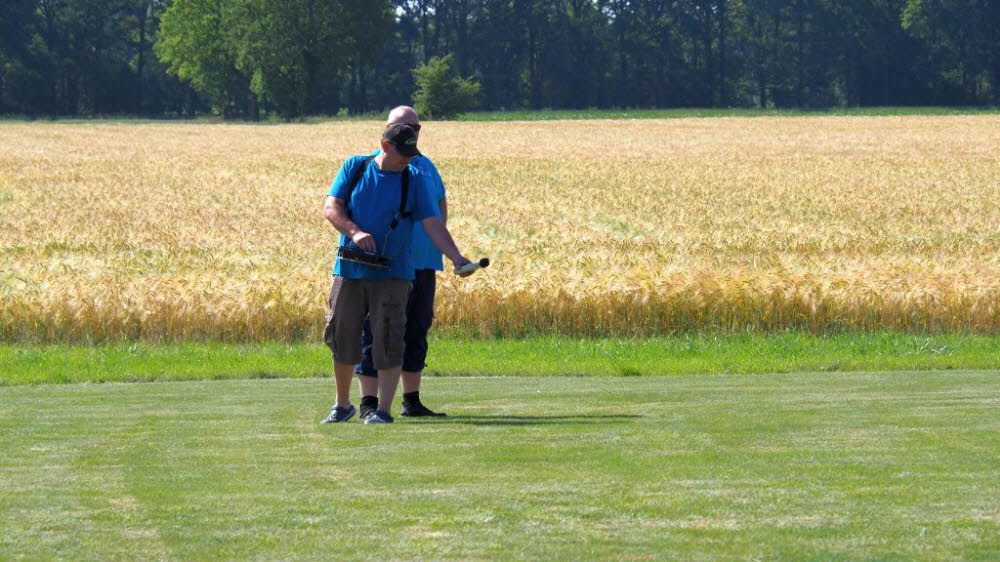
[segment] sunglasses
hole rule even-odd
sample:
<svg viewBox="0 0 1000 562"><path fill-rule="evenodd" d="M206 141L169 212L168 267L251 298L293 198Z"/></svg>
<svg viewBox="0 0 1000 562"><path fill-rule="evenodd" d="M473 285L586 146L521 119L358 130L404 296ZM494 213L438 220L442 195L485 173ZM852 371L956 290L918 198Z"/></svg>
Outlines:
<svg viewBox="0 0 1000 562"><path fill-rule="evenodd" d="M415 132L419 132L421 130L421 126L420 124L402 123L401 124L407 125L412 128ZM394 123L392 124L396 124L398 123Z"/></svg>

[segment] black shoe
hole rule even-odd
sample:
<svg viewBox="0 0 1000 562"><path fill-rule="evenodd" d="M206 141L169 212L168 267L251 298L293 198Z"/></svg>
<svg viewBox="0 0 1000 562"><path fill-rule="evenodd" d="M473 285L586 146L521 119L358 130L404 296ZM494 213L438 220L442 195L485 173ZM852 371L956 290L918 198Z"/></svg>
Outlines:
<svg viewBox="0 0 1000 562"><path fill-rule="evenodd" d="M406 417L443 417L448 415L442 412L435 412L426 407L420 402L410 403L404 402L401 410L400 415Z"/></svg>
<svg viewBox="0 0 1000 562"><path fill-rule="evenodd" d="M371 397L366 396L362 398L359 411L359 416L362 421L366 420L377 410L378 402L377 398L373 396Z"/></svg>
<svg viewBox="0 0 1000 562"><path fill-rule="evenodd" d="M326 424L331 423L338 423L348 421L356 412L356 408L352 405L346 407L334 406L327 418L324 419L322 423Z"/></svg>

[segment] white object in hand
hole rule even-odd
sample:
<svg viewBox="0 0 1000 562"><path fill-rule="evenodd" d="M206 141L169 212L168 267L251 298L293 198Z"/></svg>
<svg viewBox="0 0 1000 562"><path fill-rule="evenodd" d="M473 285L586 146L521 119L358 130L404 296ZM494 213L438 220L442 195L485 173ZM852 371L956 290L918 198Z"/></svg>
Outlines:
<svg viewBox="0 0 1000 562"><path fill-rule="evenodd" d="M471 262L462 266L454 268L454 273L457 275L461 275L472 272L480 268L484 268L489 266L490 262L489 258L484 258L476 262Z"/></svg>

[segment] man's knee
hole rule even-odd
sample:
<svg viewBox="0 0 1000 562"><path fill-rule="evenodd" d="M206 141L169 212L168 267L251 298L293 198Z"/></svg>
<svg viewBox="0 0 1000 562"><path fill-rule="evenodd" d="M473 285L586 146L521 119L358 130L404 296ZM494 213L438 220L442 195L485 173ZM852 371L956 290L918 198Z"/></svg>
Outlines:
<svg viewBox="0 0 1000 562"><path fill-rule="evenodd" d="M373 306L369 318L373 334L372 361L374 369L390 369L400 367L403 362L403 355L405 348L406 306L410 282L401 280L388 280L380 283L378 299Z"/></svg>
<svg viewBox="0 0 1000 562"><path fill-rule="evenodd" d="M361 332L364 319L363 314L363 299L364 287L356 280L335 277L329 298L330 310L325 318L324 341L332 353L335 363L348 364L355 364L361 361Z"/></svg>

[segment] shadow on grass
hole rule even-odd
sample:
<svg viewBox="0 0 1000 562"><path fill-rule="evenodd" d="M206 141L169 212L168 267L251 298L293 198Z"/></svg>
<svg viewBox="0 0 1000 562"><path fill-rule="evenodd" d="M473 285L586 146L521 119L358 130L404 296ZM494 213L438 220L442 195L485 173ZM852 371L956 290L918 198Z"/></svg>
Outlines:
<svg viewBox="0 0 1000 562"><path fill-rule="evenodd" d="M643 417L639 415L615 414L591 415L582 414L578 415L530 416L509 415L450 415L446 417L420 418L413 419L418 423L429 424L454 424L495 426L506 425L546 425L569 424L590 424L609 423L617 421L625 421Z"/></svg>

